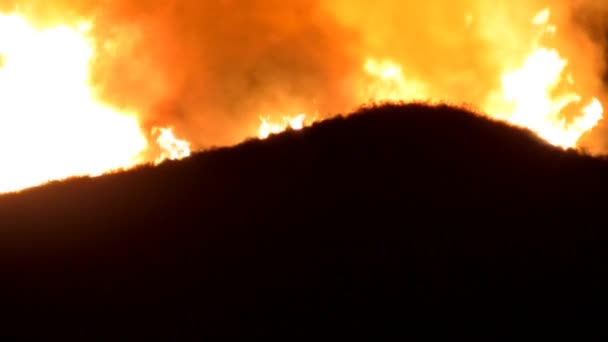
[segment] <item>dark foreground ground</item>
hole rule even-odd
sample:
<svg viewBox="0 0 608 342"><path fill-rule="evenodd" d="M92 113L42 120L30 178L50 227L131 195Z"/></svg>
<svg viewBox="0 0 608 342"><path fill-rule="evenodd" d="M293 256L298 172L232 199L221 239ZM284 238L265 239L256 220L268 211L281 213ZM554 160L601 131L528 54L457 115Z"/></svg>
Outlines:
<svg viewBox="0 0 608 342"><path fill-rule="evenodd" d="M0 311L7 315L0 323L4 334L49 336L62 335L137 340L145 336L180 340L195 336L338 336L340 340L352 337L410 336L432 338L441 335L455 341L464 335L481 337L485 341L512 337L572 334L576 336L605 326L608 310L606 198L608 194L608 162L549 147L531 134L454 109L413 105L366 109L347 118L327 121L305 130L195 155L191 159L109 176L58 183L0 199ZM584 326L570 326L573 319L581 320Z"/></svg>

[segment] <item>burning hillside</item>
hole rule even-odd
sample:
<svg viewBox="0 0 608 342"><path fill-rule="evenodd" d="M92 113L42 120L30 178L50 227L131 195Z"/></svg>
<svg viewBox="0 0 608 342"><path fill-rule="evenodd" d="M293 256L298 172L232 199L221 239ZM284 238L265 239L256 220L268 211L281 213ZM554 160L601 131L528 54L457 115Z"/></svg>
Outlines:
<svg viewBox="0 0 608 342"><path fill-rule="evenodd" d="M210 150L177 162L88 179L75 179L0 198L0 298L5 313L3 334L29 340L89 340L92 333L104 340L140 339L203 340L208 336L275 336L330 335L353 337L420 333L424 341L441 333L463 341L468 330L477 338L487 329L491 331L484 340L498 340L519 327L512 320L543 319L553 325L537 327L544 337L550 331L563 337L558 323L584 318L587 331L605 332L605 294L607 286L608 236L603 223L608 161L553 147L527 130L449 107L410 104L369 107L344 117L326 120L301 132L290 132L261 141L252 139L236 146ZM524 324L523 336L529 336L533 324Z"/></svg>
<svg viewBox="0 0 608 342"><path fill-rule="evenodd" d="M115 169L128 168L147 161L143 154L149 147L149 143L141 125L137 113L119 110L96 99L93 88L89 82L89 67L96 50L87 35L91 27L87 21L74 26L59 25L48 28L37 28L20 15L0 15L0 52L2 59L0 70L0 149L3 153L0 171L0 192L16 190L51 180L77 175L99 175ZM154 128L153 133L159 132L157 143L160 151L157 161L180 158L189 155L189 147L173 136L169 128Z"/></svg>
<svg viewBox="0 0 608 342"><path fill-rule="evenodd" d="M97 175L143 163L154 163L188 156L191 150L209 146L234 144L251 136L262 138L290 127L297 130L314 122L370 102L419 100L464 105L483 113L528 128L552 144L565 148L582 147L595 153L606 153L603 139L604 45L605 28L601 20L607 11L592 1L485 1L481 0L369 1L200 1L178 0L153 3L132 0L86 1L60 0L56 1L14 0L0 3L0 150L2 157L0 192L12 191L54 180L77 175Z"/></svg>

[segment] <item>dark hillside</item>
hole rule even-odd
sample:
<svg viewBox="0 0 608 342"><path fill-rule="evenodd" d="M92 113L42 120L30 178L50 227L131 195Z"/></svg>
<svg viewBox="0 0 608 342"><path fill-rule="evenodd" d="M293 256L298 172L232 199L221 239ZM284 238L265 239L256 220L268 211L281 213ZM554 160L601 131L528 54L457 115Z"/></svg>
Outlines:
<svg viewBox="0 0 608 342"><path fill-rule="evenodd" d="M223 335L258 336L272 335L357 336L461 334L465 332L506 337L506 331L542 321L582 318L590 324L606 320L605 300L608 241L604 199L608 192L608 162L549 146L528 132L448 107L386 105L317 124L311 128L199 154L185 160L92 179L77 179L0 197L0 294L7 332L22 335L74 334L120 336L169 334L175 341L187 336ZM549 325L554 332L563 333L564 326Z"/></svg>

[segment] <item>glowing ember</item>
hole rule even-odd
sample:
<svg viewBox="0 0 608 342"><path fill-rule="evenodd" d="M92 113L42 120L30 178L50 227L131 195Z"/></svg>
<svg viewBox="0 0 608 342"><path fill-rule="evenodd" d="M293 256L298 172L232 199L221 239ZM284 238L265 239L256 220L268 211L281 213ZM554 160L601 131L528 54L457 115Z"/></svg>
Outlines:
<svg viewBox="0 0 608 342"><path fill-rule="evenodd" d="M158 134L157 142L162 151L160 156L156 159L155 163L158 164L168 159L171 160L177 160L185 158L191 155L190 142L176 138L171 128L158 128L154 127L152 134Z"/></svg>
<svg viewBox="0 0 608 342"><path fill-rule="evenodd" d="M95 52L91 40L87 38L88 24L37 29L18 15L0 15L0 54L2 62L0 66L0 153L2 160L0 170L0 192L12 191L76 175L98 175L113 169L129 167L138 162L138 154L146 148L147 143L133 115L122 113L96 101L88 83L89 64Z"/></svg>

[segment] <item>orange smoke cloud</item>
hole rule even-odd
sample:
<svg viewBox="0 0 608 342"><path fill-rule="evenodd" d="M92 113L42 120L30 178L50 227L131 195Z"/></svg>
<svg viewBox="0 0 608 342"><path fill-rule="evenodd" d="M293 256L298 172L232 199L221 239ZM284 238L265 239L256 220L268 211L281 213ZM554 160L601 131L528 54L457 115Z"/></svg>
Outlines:
<svg viewBox="0 0 608 342"><path fill-rule="evenodd" d="M262 1L177 1L161 2L120 1L102 3L98 8L86 8L96 20L96 36L103 45L94 68L94 81L104 99L123 108L137 108L145 125L169 125L175 128L177 134L185 137L196 146L223 145L239 142L256 131L259 115L275 115L282 113L323 111L333 113L349 108L354 102L349 85L349 78L356 63L345 47L351 38L343 36L344 31L332 17L310 1L287 2L276 0Z"/></svg>

